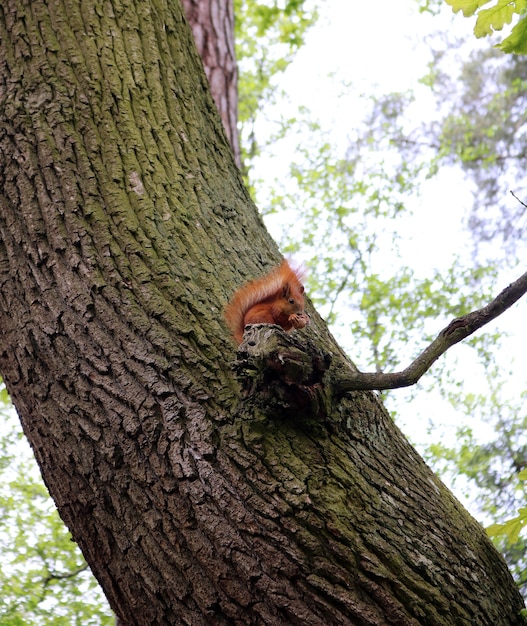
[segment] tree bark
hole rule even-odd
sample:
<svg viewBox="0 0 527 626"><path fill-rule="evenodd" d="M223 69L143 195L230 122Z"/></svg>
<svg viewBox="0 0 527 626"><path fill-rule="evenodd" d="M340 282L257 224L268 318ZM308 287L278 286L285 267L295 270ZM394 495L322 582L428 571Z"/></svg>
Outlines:
<svg viewBox="0 0 527 626"><path fill-rule="evenodd" d="M234 43L234 13L233 0L182 0L184 11L192 30L197 48L202 60L212 95L217 106L238 166L241 170L242 164L237 123L238 101L237 78L237 68Z"/></svg>
<svg viewBox="0 0 527 626"><path fill-rule="evenodd" d="M0 368L53 499L120 619L125 625L214 624L495 625L521 624L522 601L505 565L483 531L425 465L393 423L374 393L353 391L341 398L331 392L350 366L313 310L311 327L293 337L264 339L274 327L265 327L252 343L259 356L245 349L245 364L234 374L235 349L222 318L222 309L237 285L271 267L280 258L241 182L179 3L150 0L100 4L90 0L4 0L0 14Z"/></svg>

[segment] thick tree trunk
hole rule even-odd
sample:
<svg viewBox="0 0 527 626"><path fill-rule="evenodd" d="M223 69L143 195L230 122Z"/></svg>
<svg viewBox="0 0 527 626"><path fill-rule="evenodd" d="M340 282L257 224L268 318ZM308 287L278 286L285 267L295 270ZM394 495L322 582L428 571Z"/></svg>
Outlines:
<svg viewBox="0 0 527 626"><path fill-rule="evenodd" d="M349 366L317 317L296 342L257 333L238 361L241 386L233 374L234 348L222 319L222 308L236 286L278 260L277 252L243 188L179 4L148 0L101 4L86 0L4 0L0 14L0 367L52 496L119 617L126 624L222 624L493 625L520 624L521 599L504 564L481 529L421 461L372 393L354 392L341 399L331 393L340 370Z"/></svg>
<svg viewBox="0 0 527 626"><path fill-rule="evenodd" d="M182 0L184 11L192 30L197 48L204 65L205 72L209 82L211 93L218 108L234 154L237 165L241 168L241 156L237 123L238 102L237 79L237 69L234 44L234 15L233 0Z"/></svg>

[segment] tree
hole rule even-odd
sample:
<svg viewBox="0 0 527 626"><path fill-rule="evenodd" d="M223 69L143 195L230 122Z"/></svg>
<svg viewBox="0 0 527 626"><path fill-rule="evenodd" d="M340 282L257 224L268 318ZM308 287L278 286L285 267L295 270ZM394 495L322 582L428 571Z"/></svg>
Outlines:
<svg viewBox="0 0 527 626"><path fill-rule="evenodd" d="M504 564L480 528L433 475L396 428L373 393L335 394L339 374L352 368L312 310L312 327L295 341L275 332L278 354L273 370L258 363L267 330L254 331L262 340L240 354L238 383L231 368L235 354L220 313L235 286L279 257L242 184L179 3L126 2L111 10L85 1L22 3L12 0L0 10L0 104L5 122L0 129L0 368L53 499L120 619L127 624L217 623L390 624L520 624L521 599ZM287 365L284 382L279 363Z"/></svg>
<svg viewBox="0 0 527 626"><path fill-rule="evenodd" d="M237 123L238 100L237 89L237 69L234 45L234 13L233 0L209 2L199 2L199 0L183 0L182 4L187 19L192 29L195 43L203 63L211 92L219 112L238 166L241 167L241 157Z"/></svg>
<svg viewBox="0 0 527 626"><path fill-rule="evenodd" d="M19 434L20 424L11 414L9 398L3 385L0 389L0 401L6 402L6 412L0 412L2 418L0 470L1 474L0 506L3 512L0 524L0 549L3 565L0 577L0 620L4 625L21 623L46 624L102 623L111 618L101 591L56 510L42 481L29 446L24 446ZM230 4L217 0L211 3L184 2L183 7L196 41L213 96L238 164L239 146L236 125L237 86L243 89L241 127L254 124L254 117L272 92L272 75L285 69L303 42L303 35L316 19L316 12L304 13L303 1L292 0L280 7L271 7L255 2L236 3L236 54L245 60L238 85L232 47L233 16ZM265 57L258 57L254 68L250 58L259 50L255 43L255 31L261 47L265 48ZM255 151L256 139L252 129L251 150ZM280 48L280 61L276 60L275 48ZM284 43L288 48L287 60L283 55Z"/></svg>

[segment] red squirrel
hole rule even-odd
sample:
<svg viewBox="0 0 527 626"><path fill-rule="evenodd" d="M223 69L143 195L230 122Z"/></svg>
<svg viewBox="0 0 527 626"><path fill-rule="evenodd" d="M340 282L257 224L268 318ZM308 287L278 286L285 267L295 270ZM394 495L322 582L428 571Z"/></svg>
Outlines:
<svg viewBox="0 0 527 626"><path fill-rule="evenodd" d="M265 323L278 325L287 331L305 327L309 322L309 318L304 312L304 287L301 282L303 275L301 270L291 268L287 260L283 260L281 264L261 278L248 283L237 290L225 310L225 318L238 344L242 343L244 327L249 324Z"/></svg>

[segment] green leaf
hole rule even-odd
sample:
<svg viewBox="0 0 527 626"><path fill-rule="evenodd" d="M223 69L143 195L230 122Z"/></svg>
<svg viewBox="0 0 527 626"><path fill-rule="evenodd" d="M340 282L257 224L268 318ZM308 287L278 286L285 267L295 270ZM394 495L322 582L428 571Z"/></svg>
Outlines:
<svg viewBox="0 0 527 626"><path fill-rule="evenodd" d="M445 0L447 4L451 6L454 12L462 11L465 17L469 17L475 14L478 9L485 4L486 4L491 0Z"/></svg>
<svg viewBox="0 0 527 626"><path fill-rule="evenodd" d="M506 0L498 0L496 6L486 9L482 9L479 13L474 30L474 34L479 38L485 36L490 35L495 31L501 30L505 24L510 24L513 16L519 10L514 1Z"/></svg>
<svg viewBox="0 0 527 626"><path fill-rule="evenodd" d="M491 537L502 536L502 535L506 536L509 544L513 544L517 542L521 531L527 523L527 508L523 507L519 509L519 516L500 524L493 524L486 529L487 534Z"/></svg>
<svg viewBox="0 0 527 626"><path fill-rule="evenodd" d="M525 524L517 517L502 524L494 524L488 527L486 531L489 537L494 537L504 535L507 537L509 543L513 544L517 542L519 534Z"/></svg>
<svg viewBox="0 0 527 626"><path fill-rule="evenodd" d="M499 44L496 47L502 51L508 53L527 54L527 17L523 17L513 28L510 35Z"/></svg>
<svg viewBox="0 0 527 626"><path fill-rule="evenodd" d="M480 8L491 0L444 0L455 12L462 11L466 18L478 13L474 31L476 37L480 38L501 30L506 24L510 24L515 14L520 16L519 22L514 26L510 35L496 47L504 52L513 53L527 54L527 25L526 20L527 0L497 0L493 6L485 9Z"/></svg>

